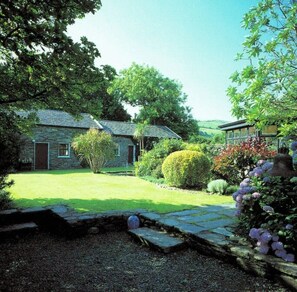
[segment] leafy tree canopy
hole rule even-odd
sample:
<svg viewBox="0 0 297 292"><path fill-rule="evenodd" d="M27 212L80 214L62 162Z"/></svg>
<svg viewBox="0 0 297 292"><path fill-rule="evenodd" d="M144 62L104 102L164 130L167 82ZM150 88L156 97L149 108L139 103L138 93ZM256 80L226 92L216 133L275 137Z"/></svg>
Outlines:
<svg viewBox="0 0 297 292"><path fill-rule="evenodd" d="M0 4L0 116L7 115L12 123L19 123L11 113L15 110L34 110L42 108L52 108L64 110L76 115L83 111L92 112L95 116L98 111L99 101L88 94L94 91L103 73L94 66L94 59L100 55L95 45L83 37L80 42L75 42L66 34L67 26L73 24L76 18L81 18L87 13L94 12L101 7L101 0L41 0L37 1L31 0L17 0L13 1L3 0Z"/></svg>
<svg viewBox="0 0 297 292"><path fill-rule="evenodd" d="M124 107L120 100L114 95L108 93L107 90L111 83L116 77L117 73L115 69L109 65L105 65L101 67L102 74L101 79L98 83L98 87L96 91L92 94L94 99L98 99L100 103L99 112L101 113L100 116L101 119L120 121L130 121L131 117Z"/></svg>
<svg viewBox="0 0 297 292"><path fill-rule="evenodd" d="M127 69L122 70L117 78L112 83L109 89L109 92L121 100L133 106L139 106L140 110L136 117L136 122L140 123L145 121L150 124L163 125L167 126L184 138L188 138L192 134L198 132L198 126L196 120L194 120L191 114L191 109L185 105L186 99L186 95L182 92L182 88L181 84L162 75L159 71L152 67L146 66L142 66L134 63Z"/></svg>
<svg viewBox="0 0 297 292"><path fill-rule="evenodd" d="M246 117L250 122L254 122L261 126L265 124L279 124L282 134L297 134L297 18L297 0L262 0L245 15L242 23L243 27L250 32L243 44L243 52L238 55L238 59L246 62L247 65L239 72L235 72L231 77L233 85L229 87L227 91L232 103L233 113L237 118Z"/></svg>

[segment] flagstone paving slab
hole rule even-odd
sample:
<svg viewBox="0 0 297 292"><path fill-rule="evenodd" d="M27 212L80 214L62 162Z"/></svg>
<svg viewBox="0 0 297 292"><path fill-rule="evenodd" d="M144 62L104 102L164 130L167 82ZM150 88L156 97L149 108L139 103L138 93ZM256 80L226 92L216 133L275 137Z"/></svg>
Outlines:
<svg viewBox="0 0 297 292"><path fill-rule="evenodd" d="M182 221L189 222L190 223L193 219L194 218L196 217L190 215L189 216L185 216L179 217L177 218Z"/></svg>
<svg viewBox="0 0 297 292"><path fill-rule="evenodd" d="M201 213L200 209L193 209L189 210L181 211L178 212L168 213L167 216L185 216L199 213L200 211Z"/></svg>
<svg viewBox="0 0 297 292"><path fill-rule="evenodd" d="M230 217L234 217L236 212L236 209L230 209L228 210L224 210L218 211L218 214L224 215Z"/></svg>
<svg viewBox="0 0 297 292"><path fill-rule="evenodd" d="M0 227L0 238L3 239L9 237L24 235L31 233L32 233L38 230L38 226L33 222L29 222L27 223L17 224Z"/></svg>
<svg viewBox="0 0 297 292"><path fill-rule="evenodd" d="M228 240L226 240L225 236L224 236L220 234L214 233L207 231L203 231L197 234L197 235L201 240L201 238L208 242L213 244L215 245L224 246L228 246L229 243Z"/></svg>
<svg viewBox="0 0 297 292"><path fill-rule="evenodd" d="M185 233L195 234L202 231L206 230L207 228L201 226L193 225L195 224L183 223L182 222L175 226L180 232Z"/></svg>
<svg viewBox="0 0 297 292"><path fill-rule="evenodd" d="M182 239L170 236L167 233L158 231L149 228L143 227L145 228L139 228L127 231L133 236L133 237L149 246L161 251L165 253L168 253L179 250L185 247L186 243Z"/></svg>
<svg viewBox="0 0 297 292"><path fill-rule="evenodd" d="M227 237L229 237L233 236L233 233L227 229L223 227L219 227L211 230L213 231L213 232L221 234Z"/></svg>
<svg viewBox="0 0 297 292"><path fill-rule="evenodd" d="M232 226L235 222L234 220L228 219L220 219L222 220L207 221L203 222L199 222L199 226L204 227L209 230L214 229L219 227Z"/></svg>
<svg viewBox="0 0 297 292"><path fill-rule="evenodd" d="M163 217L165 218L161 218L161 219L157 221L160 223L164 225L166 225L170 227L174 227L179 225L180 223L181 222L176 219L169 218Z"/></svg>
<svg viewBox="0 0 297 292"><path fill-rule="evenodd" d="M194 223L202 222L207 221L211 221L215 219L221 219L222 217L222 215L214 213L209 213L204 215L198 216L191 216L193 217L189 220L187 221Z"/></svg>
<svg viewBox="0 0 297 292"><path fill-rule="evenodd" d="M215 212L213 213L228 211L226 210L230 210L230 207L226 206L226 207L222 205L218 205L220 206L215 206L201 207L202 211L204 208L205 212L210 213Z"/></svg>
<svg viewBox="0 0 297 292"><path fill-rule="evenodd" d="M34 208L29 208L22 210L21 211L22 214L32 213L32 214L46 211L47 209L43 207L32 207Z"/></svg>
<svg viewBox="0 0 297 292"><path fill-rule="evenodd" d="M145 218L145 219L154 220L154 221L161 218L161 215L156 213L150 212L144 212L146 213L142 213L141 216Z"/></svg>

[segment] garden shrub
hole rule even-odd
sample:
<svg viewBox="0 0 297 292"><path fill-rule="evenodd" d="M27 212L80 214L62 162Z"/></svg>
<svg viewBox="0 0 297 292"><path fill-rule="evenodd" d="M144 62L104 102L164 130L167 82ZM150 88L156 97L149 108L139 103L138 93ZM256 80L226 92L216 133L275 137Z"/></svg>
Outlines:
<svg viewBox="0 0 297 292"><path fill-rule="evenodd" d="M182 147L181 151L182 150L187 150L196 151L200 151L200 152L202 151L200 146L199 144L191 143L183 142Z"/></svg>
<svg viewBox="0 0 297 292"><path fill-rule="evenodd" d="M100 132L96 129L89 129L85 134L81 134L73 138L72 146L74 149L80 160L83 160L87 162L91 169L95 173L99 173L107 161L112 159L115 157L116 145L113 141L111 135L105 132Z"/></svg>
<svg viewBox="0 0 297 292"><path fill-rule="evenodd" d="M221 195L225 194L228 186L228 184L225 180L221 179L216 179L218 180L214 180L208 183L207 187L207 191L214 194L216 193Z"/></svg>
<svg viewBox="0 0 297 292"><path fill-rule="evenodd" d="M166 182L171 186L179 187L183 188L192 187L201 187L209 177L210 167L210 163L206 155L201 152L188 150L183 150L181 151L177 151L172 153L167 157L163 163L162 167L162 171Z"/></svg>
<svg viewBox="0 0 297 292"><path fill-rule="evenodd" d="M9 192L3 189L0 189L0 210L4 210L7 209L12 208L13 205L11 197Z"/></svg>
<svg viewBox="0 0 297 292"><path fill-rule="evenodd" d="M228 145L218 156L214 157L214 164L212 169L215 174L221 178L226 180L230 184L237 184L245 178L251 170L255 167L258 160L271 158L276 155L275 151L270 150L265 142L259 138L251 138L246 141L236 145Z"/></svg>
<svg viewBox="0 0 297 292"><path fill-rule="evenodd" d="M256 168L250 173L250 177L243 180L240 184L239 190L234 193L233 197L236 202L237 214L239 218L238 231L246 236L248 235L256 244L256 248L260 253L267 254L273 254L287 261L294 262L297 249L297 177L292 178L276 177L269 176L269 171L272 167L272 163L261 160L258 164Z"/></svg>
<svg viewBox="0 0 297 292"><path fill-rule="evenodd" d="M231 195L232 194L238 190L238 186L234 185L228 185L226 189L225 194Z"/></svg>
<svg viewBox="0 0 297 292"><path fill-rule="evenodd" d="M173 152L183 149L184 145L181 140L173 139L164 139L153 145L153 149L147 152L144 152L139 162L135 162L135 174L142 177L147 176L151 176L155 178L163 178L162 170L162 166L163 162L168 155Z"/></svg>
<svg viewBox="0 0 297 292"><path fill-rule="evenodd" d="M2 115L0 110L0 209L4 209L10 208L12 201L9 194L7 190L14 182L8 179L9 173L14 170L17 166L19 160L20 148L20 136L16 127L12 127L9 122L4 118L6 117Z"/></svg>

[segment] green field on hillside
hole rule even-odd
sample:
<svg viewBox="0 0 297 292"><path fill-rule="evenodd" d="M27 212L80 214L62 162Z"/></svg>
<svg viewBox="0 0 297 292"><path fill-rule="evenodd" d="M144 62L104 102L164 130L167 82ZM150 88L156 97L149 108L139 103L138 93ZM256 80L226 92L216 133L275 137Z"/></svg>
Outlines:
<svg viewBox="0 0 297 292"><path fill-rule="evenodd" d="M210 137L209 138L217 134L219 134L223 132L219 129L219 125L221 125L227 123L228 123L228 121L220 120L208 120L204 121L198 121L199 129L199 134L206 137Z"/></svg>

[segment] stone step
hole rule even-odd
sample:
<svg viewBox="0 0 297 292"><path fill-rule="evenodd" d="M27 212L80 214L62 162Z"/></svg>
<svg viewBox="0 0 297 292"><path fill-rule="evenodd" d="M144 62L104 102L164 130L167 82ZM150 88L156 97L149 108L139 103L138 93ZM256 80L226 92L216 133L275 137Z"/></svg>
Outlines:
<svg viewBox="0 0 297 292"><path fill-rule="evenodd" d="M22 236L36 232L38 230L38 226L33 222L29 222L27 223L17 224L4 226L0 227L0 240L13 237L17 237Z"/></svg>
<svg viewBox="0 0 297 292"><path fill-rule="evenodd" d="M7 210L1 210L0 213L0 226L6 225L10 225L14 224L21 223L21 219L22 220L20 211L17 209L11 209Z"/></svg>
<svg viewBox="0 0 297 292"><path fill-rule="evenodd" d="M168 235L166 232L157 231L146 227L142 227L144 228L139 228L131 230L128 231L129 234L142 243L143 243L154 249L156 249L164 253L168 253L176 251L186 247L187 243L181 239Z"/></svg>

